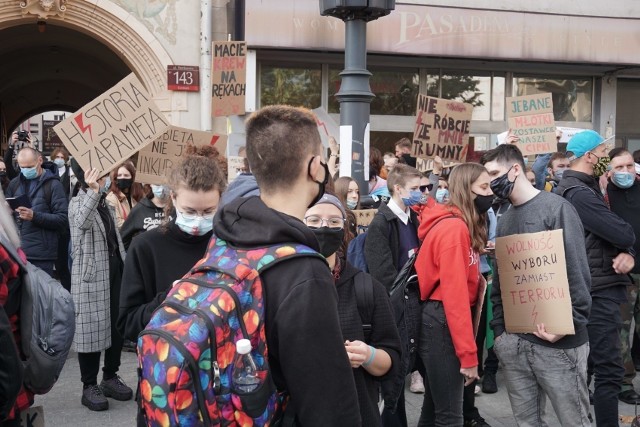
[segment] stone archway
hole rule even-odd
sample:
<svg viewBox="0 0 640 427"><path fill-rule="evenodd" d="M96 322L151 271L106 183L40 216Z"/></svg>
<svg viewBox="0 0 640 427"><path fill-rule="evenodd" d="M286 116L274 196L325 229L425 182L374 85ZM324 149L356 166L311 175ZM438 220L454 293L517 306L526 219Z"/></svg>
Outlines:
<svg viewBox="0 0 640 427"><path fill-rule="evenodd" d="M33 25L33 31L36 32L36 21L46 22L46 27L50 29L61 27L69 33L76 32L79 38L92 39L110 51L110 55L118 60L135 73L152 95L159 107L170 119L172 108L172 93L166 90L166 70L168 65L173 63L169 54L152 32L128 12L113 2L105 0L0 0L0 35L4 29L15 30L16 27ZM26 108L15 107L21 110L17 116L7 118L7 126L14 125L18 117L22 118L28 112ZM11 76L16 86L20 85L21 75ZM41 36L41 43L47 44L47 29ZM79 108L84 104L77 105L67 102L61 105ZM4 41L5 45L19 42L19 40L9 39ZM46 75L43 70L43 78L51 79L51 75ZM13 83L9 82L0 82L6 86ZM98 91L92 98L102 93ZM78 87L84 87L81 81ZM123 71L120 66L119 75Z"/></svg>

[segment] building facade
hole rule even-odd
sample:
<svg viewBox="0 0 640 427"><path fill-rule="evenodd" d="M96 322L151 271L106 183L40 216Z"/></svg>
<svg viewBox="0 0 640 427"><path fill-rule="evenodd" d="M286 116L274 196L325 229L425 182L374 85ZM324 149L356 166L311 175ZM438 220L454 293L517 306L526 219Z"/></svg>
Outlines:
<svg viewBox="0 0 640 427"><path fill-rule="evenodd" d="M212 40L246 40L248 44L246 106L248 113L262 106L277 103L322 107L339 122L339 105L333 95L338 91L344 60L344 24L338 19L319 16L319 0L211 0L191 1L165 0L4 0L0 2L0 57L5 65L0 74L0 134L5 142L8 133L28 118L49 110L75 111L131 72L137 75L173 124L191 128L227 132L230 127L226 119L211 119L210 65ZM640 102L640 5L634 1L602 3L591 0L580 2L487 0L397 1L395 10L388 16L368 24L368 69L372 72L371 87L376 96L371 105L371 143L387 152L395 140L412 133L417 93L465 101L475 105L471 130L477 151L491 147L499 133L506 131L505 100L508 96L552 92L556 125L594 129L632 150L640 149L640 122L634 113ZM182 92L166 90L168 65L200 66L200 92Z"/></svg>

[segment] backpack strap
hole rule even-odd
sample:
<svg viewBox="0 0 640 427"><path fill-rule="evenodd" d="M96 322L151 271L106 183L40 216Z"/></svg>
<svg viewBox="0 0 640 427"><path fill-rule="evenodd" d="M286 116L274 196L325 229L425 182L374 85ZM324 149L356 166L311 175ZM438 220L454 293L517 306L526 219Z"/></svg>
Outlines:
<svg viewBox="0 0 640 427"><path fill-rule="evenodd" d="M360 272L354 276L354 289L359 313L365 338L365 342L369 342L370 337L372 330L372 322L374 306L374 300L373 283L371 279L371 276L362 272Z"/></svg>

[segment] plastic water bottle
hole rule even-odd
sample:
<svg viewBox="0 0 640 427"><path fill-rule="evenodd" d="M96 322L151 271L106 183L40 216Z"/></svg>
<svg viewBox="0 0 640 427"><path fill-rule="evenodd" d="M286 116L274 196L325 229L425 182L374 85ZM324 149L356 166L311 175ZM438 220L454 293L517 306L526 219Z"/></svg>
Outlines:
<svg viewBox="0 0 640 427"><path fill-rule="evenodd" d="M255 363L251 355L252 348L251 343L248 339L241 339L236 342L236 354L234 360L232 383L234 392L246 393L251 392L258 388L261 381L257 374L257 371Z"/></svg>

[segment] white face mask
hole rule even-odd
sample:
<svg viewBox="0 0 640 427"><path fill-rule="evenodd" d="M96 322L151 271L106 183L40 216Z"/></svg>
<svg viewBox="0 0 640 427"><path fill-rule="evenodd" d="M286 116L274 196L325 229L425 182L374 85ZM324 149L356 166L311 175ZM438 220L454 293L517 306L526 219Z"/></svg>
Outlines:
<svg viewBox="0 0 640 427"><path fill-rule="evenodd" d="M205 216L186 216L181 212L176 209L176 225L184 232L196 236L204 235L212 230L214 214L212 214Z"/></svg>

